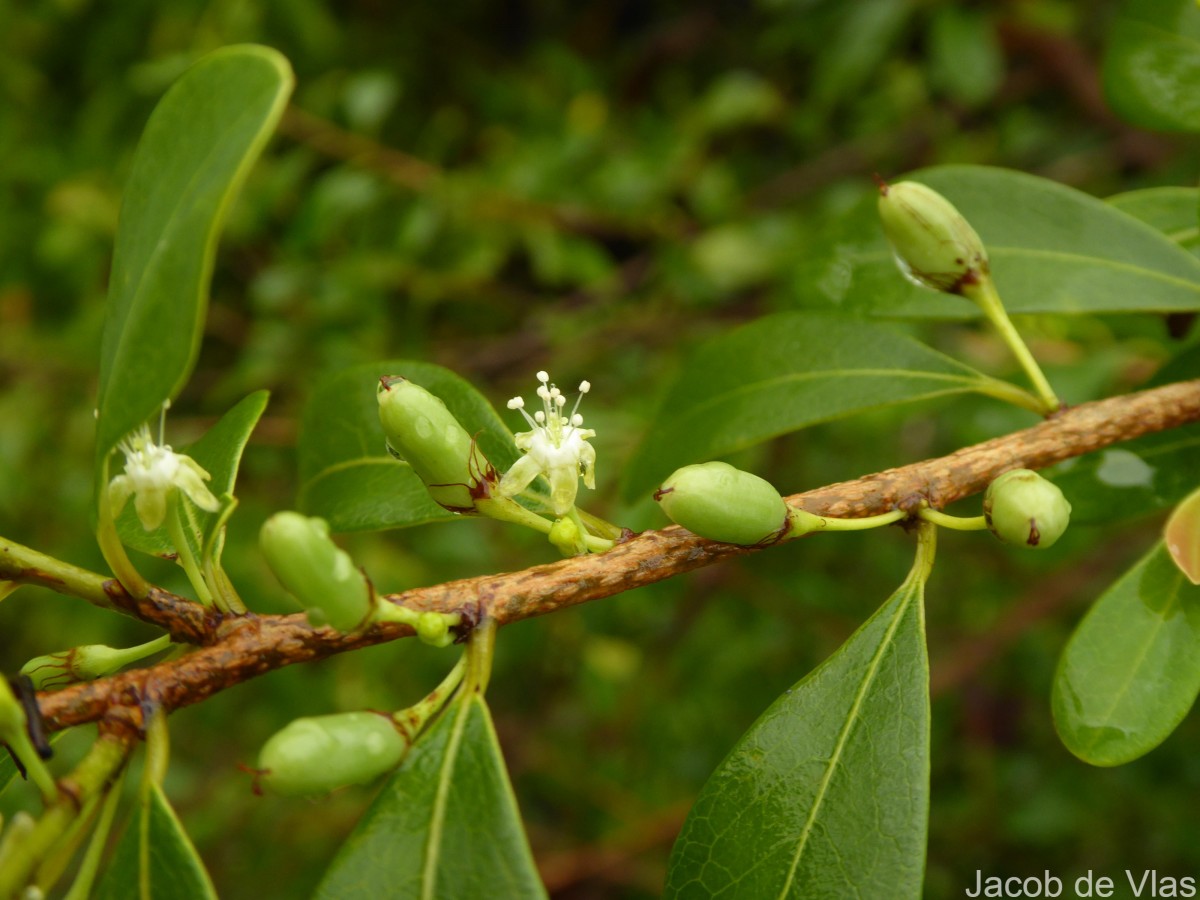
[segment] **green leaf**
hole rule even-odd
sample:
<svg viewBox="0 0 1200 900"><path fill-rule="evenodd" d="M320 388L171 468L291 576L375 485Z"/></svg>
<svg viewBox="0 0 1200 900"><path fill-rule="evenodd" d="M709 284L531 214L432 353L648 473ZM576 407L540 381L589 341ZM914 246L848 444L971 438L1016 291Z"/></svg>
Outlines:
<svg viewBox="0 0 1200 900"><path fill-rule="evenodd" d="M1108 204L1146 223L1196 256L1200 256L1200 228L1198 224L1198 211L1200 207L1200 190L1195 188L1175 187L1159 187L1126 192L1107 198Z"/></svg>
<svg viewBox="0 0 1200 900"><path fill-rule="evenodd" d="M911 577L833 656L776 701L748 731L708 781L684 825L671 855L665 898L728 896L766 898L918 897L921 890L928 816L930 719L927 658L924 638L923 577Z"/></svg>
<svg viewBox="0 0 1200 900"><path fill-rule="evenodd" d="M1200 455L1200 422L1147 435L1072 461L1054 474L1054 480L1072 504L1072 521L1077 524L1106 524L1152 513L1174 505L1196 486L1196 462ZM1182 352L1159 371L1146 387L1200 378L1200 346L1193 346Z"/></svg>
<svg viewBox="0 0 1200 900"><path fill-rule="evenodd" d="M1052 710L1056 727L1065 746L1082 760L1097 766L1115 766L1134 760L1157 746L1177 727L1200 693L1200 587L1189 583L1160 542L1100 597L1073 633L1059 661L1052 694Z"/></svg>
<svg viewBox="0 0 1200 900"><path fill-rule="evenodd" d="M1138 127L1170 131L1200 131L1200 10L1194 0L1128 0L1109 29L1111 38L1103 64L1104 87L1110 106L1119 116Z"/></svg>
<svg viewBox="0 0 1200 900"><path fill-rule="evenodd" d="M124 194L110 280L108 313L102 341L97 433L97 470L101 472L109 454L121 438L157 415L164 401L175 396L185 383L198 353L218 233L232 200L274 128L292 88L293 78L286 59L268 47L246 45L223 48L202 58L169 89L151 115L138 146Z"/></svg>
<svg viewBox="0 0 1200 900"><path fill-rule="evenodd" d="M830 40L824 44L814 63L815 71L811 79L812 99L819 108L827 108L859 93L872 75L879 67L913 11L913 4L908 0L862 0L842 7L844 14Z"/></svg>
<svg viewBox="0 0 1200 900"><path fill-rule="evenodd" d="M198 440L181 451L192 458L211 475L208 488L217 498L233 493L242 455L249 438L267 405L270 392L263 390L248 395L231 409ZM117 519L118 532L124 544L147 553L161 555L173 552L174 548L165 525L147 533L137 518L133 503L129 501ZM220 518L220 511L209 513L187 504L200 535L207 537ZM198 559L201 553L201 547L197 545L192 548Z"/></svg>
<svg viewBox="0 0 1200 900"><path fill-rule="evenodd" d="M97 900L129 900L132 896L142 900L216 900L217 895L207 872L188 836L159 786L153 785L144 797L133 820L129 823L99 884L96 895Z"/></svg>
<svg viewBox="0 0 1200 900"><path fill-rule="evenodd" d="M624 494L630 500L650 490L678 466L714 458L797 429L874 408L964 392L1002 389L1006 386L886 326L823 313L797 312L771 315L706 342L687 361L625 471Z"/></svg>
<svg viewBox="0 0 1200 900"><path fill-rule="evenodd" d="M546 897L530 852L487 706L479 694L473 693L447 711L413 749L401 768L391 777L337 855L317 889L314 897L335 900L398 898L452 898L501 897L512 900Z"/></svg>
<svg viewBox="0 0 1200 900"><path fill-rule="evenodd" d="M306 406L302 420L298 451L300 475L298 506L306 514L325 517L333 531L338 532L404 527L434 521L450 520L457 517L434 502L409 465L388 454L375 393L381 376L403 375L442 399L469 434L474 434L482 452L501 473L519 457L511 433L489 402L469 383L451 371L437 365L409 360L393 360L357 365L319 381Z"/></svg>
<svg viewBox="0 0 1200 900"><path fill-rule="evenodd" d="M908 177L940 191L971 222L989 250L992 274L1009 313L1115 313L1200 310L1200 260L1148 225L1097 198L1037 176L1001 169L976 166L944 166L919 171ZM971 301L912 285L899 273L878 221L876 197L871 195L849 214L832 236L824 254L817 253L800 274L798 299L807 306L836 304L839 311L880 316L966 319L980 315Z"/></svg>

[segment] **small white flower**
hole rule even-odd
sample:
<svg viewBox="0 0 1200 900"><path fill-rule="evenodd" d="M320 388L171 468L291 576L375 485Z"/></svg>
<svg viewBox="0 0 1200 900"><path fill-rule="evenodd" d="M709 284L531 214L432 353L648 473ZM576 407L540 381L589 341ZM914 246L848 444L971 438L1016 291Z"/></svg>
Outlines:
<svg viewBox="0 0 1200 900"><path fill-rule="evenodd" d="M579 386L580 393L570 415L562 415L567 399L557 387L550 383L548 373L539 370L537 377L541 383L536 392L544 407L532 416L524 410L524 399L516 396L507 403L508 408L520 411L532 429L515 435L515 443L525 454L501 478L498 489L503 496L511 497L526 489L538 475L543 475L549 480L553 513L560 518L573 508L581 475L588 489L594 489L595 450L586 440L595 436L594 430L582 428L583 418L577 411L583 395L590 390L591 384L584 380Z"/></svg>
<svg viewBox="0 0 1200 900"><path fill-rule="evenodd" d="M174 489L182 490L202 511L216 512L221 504L204 484L211 476L189 456L173 452L170 446L155 444L147 427L143 425L140 429L123 439L118 446L125 456L125 474L114 476L109 487L114 515L119 514L130 496L134 497L136 513L146 531L153 531L163 523L167 510L167 503Z"/></svg>

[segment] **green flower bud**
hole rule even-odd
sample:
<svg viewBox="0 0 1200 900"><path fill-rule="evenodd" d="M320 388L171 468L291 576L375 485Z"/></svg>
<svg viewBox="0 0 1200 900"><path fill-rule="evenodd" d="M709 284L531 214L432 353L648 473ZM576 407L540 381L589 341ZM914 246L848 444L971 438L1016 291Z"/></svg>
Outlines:
<svg viewBox="0 0 1200 900"><path fill-rule="evenodd" d="M98 644L81 646L31 659L21 668L20 673L28 676L38 690L51 689L80 681L90 681L116 672L130 661L126 651L108 646Z"/></svg>
<svg viewBox="0 0 1200 900"><path fill-rule="evenodd" d="M474 441L440 399L415 383L399 376L382 377L377 393L380 416L390 452L408 464L426 486L432 498L444 508L457 512L473 512L476 497L480 495L481 483L494 480L495 473L476 447ZM482 489L486 497L486 483Z"/></svg>
<svg viewBox="0 0 1200 900"><path fill-rule="evenodd" d="M310 518L291 511L276 513L263 524L260 534L260 545L265 558L281 584L299 600L315 623L328 624L341 631L350 631L360 626L372 611L374 600L371 585L362 572L356 568L349 556L331 540L327 523L321 518Z"/></svg>
<svg viewBox="0 0 1200 900"><path fill-rule="evenodd" d="M713 540L742 545L754 545L769 542L782 536L786 528L789 510L779 493L764 479L725 463L716 461L682 467L670 476L654 494L662 509L673 521L700 536Z"/></svg>
<svg viewBox="0 0 1200 900"><path fill-rule="evenodd" d="M561 552L564 557L572 557L587 554L587 548L583 539L584 535L581 531L577 522L572 516L563 516L555 521L548 534L549 541Z"/></svg>
<svg viewBox="0 0 1200 900"><path fill-rule="evenodd" d="M410 738L397 727L391 716L377 712L361 711L296 719L267 740L260 753L259 764L262 784L272 791L287 796L327 793L345 786L367 782L395 767L404 757L410 746Z"/></svg>
<svg viewBox="0 0 1200 900"><path fill-rule="evenodd" d="M914 283L946 293L961 294L964 286L977 283L989 273L988 254L978 234L952 204L934 190L915 182L901 182L893 185L881 183L878 207L885 234L891 244L900 270Z"/></svg>
<svg viewBox="0 0 1200 900"><path fill-rule="evenodd" d="M1053 545L1068 527L1071 506L1057 486L1032 470L1016 469L1003 474L989 485L983 501L983 512L989 528L1001 541L1033 548L1044 549Z"/></svg>
<svg viewBox="0 0 1200 900"><path fill-rule="evenodd" d="M417 636L423 643L440 648L448 646L454 641L455 635L450 632L450 627L457 623L457 616L427 611L419 614L415 626Z"/></svg>

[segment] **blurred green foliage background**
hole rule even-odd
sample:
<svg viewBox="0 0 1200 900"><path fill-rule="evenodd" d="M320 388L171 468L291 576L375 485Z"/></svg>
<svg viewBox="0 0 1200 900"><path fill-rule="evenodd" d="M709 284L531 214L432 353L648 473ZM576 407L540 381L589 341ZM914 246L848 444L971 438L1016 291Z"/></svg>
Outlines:
<svg viewBox="0 0 1200 900"><path fill-rule="evenodd" d="M294 505L296 421L313 383L324 374L370 358L409 357L451 366L501 406L544 367L562 384L593 381L585 411L600 455L593 510L633 529L663 524L652 503L620 504L618 475L685 352L710 334L803 301L798 288L836 217L872 189L870 178L950 161L1018 167L1103 196L1136 187L1195 183L1194 140L1135 131L1106 111L1096 72L1115 3L780 0L711 4L449 0L435 4L316 0L0 3L0 534L97 570L102 564L90 534L92 415L107 272L124 176L145 118L170 81L206 50L246 40L275 46L290 58L299 79L293 105L233 211L217 262L210 315L197 372L172 412L170 441L184 445L246 393L267 386L273 401L247 452L225 563L255 611L291 611L254 547L258 524L272 511ZM813 539L504 630L490 699L535 852L554 897L656 897L681 818L712 768L771 700L834 650L906 574L911 542L899 530ZM1046 697L1058 651L1086 604L1153 540L1158 519L1110 530L1076 528L1050 554L1024 556L980 535L946 534L928 598L935 701L928 896L959 896L975 875L1154 868L1175 875L1200 874L1194 803L1200 779L1194 718L1148 758L1116 770L1095 770L1071 758L1054 736ZM366 787L314 802L254 797L245 772L265 738L296 715L408 705L435 683L450 657L407 641L264 677L175 715L168 791L226 898L304 896L371 797ZM1030 415L972 399L873 414L782 439L737 458L788 493L923 458L1030 424ZM345 540L382 589L393 590L550 560L551 547L491 522L464 522ZM1161 320L1110 317L1021 321L1061 395L1075 403L1139 385L1168 354ZM150 631L50 593L26 588L0 605L0 662L13 672L29 657L83 642L134 643ZM992 374L1015 376L1007 354L989 333L969 323L910 326L937 346ZM185 590L170 566L146 563L150 575Z"/></svg>

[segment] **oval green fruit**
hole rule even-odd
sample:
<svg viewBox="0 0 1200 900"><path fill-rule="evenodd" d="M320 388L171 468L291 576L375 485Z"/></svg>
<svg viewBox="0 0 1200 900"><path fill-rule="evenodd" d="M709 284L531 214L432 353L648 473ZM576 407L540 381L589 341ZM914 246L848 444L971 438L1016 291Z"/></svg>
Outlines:
<svg viewBox="0 0 1200 900"><path fill-rule="evenodd" d="M918 284L947 293L960 294L964 285L978 281L989 272L988 256L982 241L969 223L945 197L925 185L915 182L900 182L892 185L881 184L878 207L884 231L894 251L897 263L905 275Z"/></svg>
<svg viewBox="0 0 1200 900"><path fill-rule="evenodd" d="M748 546L764 543L782 534L786 526L788 510L785 502L773 486L762 478L722 462L716 461L682 467L665 480L654 496L666 514L676 523L698 535L713 540Z"/></svg>
<svg viewBox="0 0 1200 900"><path fill-rule="evenodd" d="M289 796L327 793L345 786L367 782L393 768L402 760L411 743L396 727L391 717L383 713L359 711L296 719L275 734L264 745L258 758L262 784L271 791Z"/></svg>
<svg viewBox="0 0 1200 900"><path fill-rule="evenodd" d="M281 583L309 612L312 619L322 621L341 631L352 631L365 621L373 606L373 593L369 582L347 554L330 539L328 525L323 519L307 517L297 512L286 511L275 514L264 523L260 531L260 547L269 565Z"/></svg>
<svg viewBox="0 0 1200 900"><path fill-rule="evenodd" d="M478 484L482 471L476 463L483 460L470 436L440 398L400 375L382 378L377 391L380 418L390 450L399 458L408 463L427 488L432 498L444 508L458 512L472 511L474 507L472 488Z"/></svg>
<svg viewBox="0 0 1200 900"><path fill-rule="evenodd" d="M1003 474L989 485L983 503L984 515L990 530L1003 541L1030 548L1045 549L1053 545L1065 531L1069 523L1071 506L1057 486L1034 471L1027 469L1016 469Z"/></svg>

